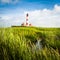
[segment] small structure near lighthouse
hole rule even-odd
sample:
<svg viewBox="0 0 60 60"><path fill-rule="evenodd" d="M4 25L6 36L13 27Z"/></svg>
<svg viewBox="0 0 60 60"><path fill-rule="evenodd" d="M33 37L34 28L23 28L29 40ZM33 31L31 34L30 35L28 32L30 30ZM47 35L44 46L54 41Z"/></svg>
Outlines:
<svg viewBox="0 0 60 60"><path fill-rule="evenodd" d="M29 14L27 12L26 17L26 22L24 22L20 25L23 26L32 26L31 22L30 24L29 21Z"/></svg>

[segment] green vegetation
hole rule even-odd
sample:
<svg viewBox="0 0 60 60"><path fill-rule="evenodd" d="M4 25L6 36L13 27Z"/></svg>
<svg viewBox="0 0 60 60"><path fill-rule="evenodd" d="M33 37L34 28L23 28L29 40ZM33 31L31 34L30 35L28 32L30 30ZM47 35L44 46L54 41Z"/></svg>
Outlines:
<svg viewBox="0 0 60 60"><path fill-rule="evenodd" d="M60 60L60 28L44 28L30 27L12 27L10 28L0 28L0 60ZM36 44L37 40L41 39L39 40L41 40L42 48L40 49L34 49L36 48Z"/></svg>

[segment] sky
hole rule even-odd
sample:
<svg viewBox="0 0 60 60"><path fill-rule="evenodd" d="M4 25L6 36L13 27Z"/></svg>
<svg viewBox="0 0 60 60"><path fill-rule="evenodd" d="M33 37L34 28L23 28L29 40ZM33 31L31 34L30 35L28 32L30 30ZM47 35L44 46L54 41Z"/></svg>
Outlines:
<svg viewBox="0 0 60 60"><path fill-rule="evenodd" d="M0 27L9 27L13 25L21 25L21 23L25 22L26 18L26 13L30 14L29 15L29 22L32 23L33 26L44 27L60 27L60 0L0 0Z"/></svg>

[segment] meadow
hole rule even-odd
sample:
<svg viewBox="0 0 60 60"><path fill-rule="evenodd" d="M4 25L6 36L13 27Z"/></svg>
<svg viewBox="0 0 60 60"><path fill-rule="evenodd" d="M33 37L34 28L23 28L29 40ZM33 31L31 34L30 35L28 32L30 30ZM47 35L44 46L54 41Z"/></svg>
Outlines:
<svg viewBox="0 0 60 60"><path fill-rule="evenodd" d="M60 60L60 28L46 28L32 27L10 27L8 28L0 28L0 60ZM42 46L42 48L40 48L40 49L36 47L36 43L39 39Z"/></svg>

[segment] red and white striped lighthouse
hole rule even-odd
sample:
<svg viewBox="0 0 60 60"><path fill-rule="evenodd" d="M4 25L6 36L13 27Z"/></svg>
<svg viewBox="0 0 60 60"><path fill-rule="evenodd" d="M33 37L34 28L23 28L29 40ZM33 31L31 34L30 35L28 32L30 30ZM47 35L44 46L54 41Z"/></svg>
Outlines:
<svg viewBox="0 0 60 60"><path fill-rule="evenodd" d="M28 21L29 15L27 12L26 17L26 26L30 25L29 24Z"/></svg>
<svg viewBox="0 0 60 60"><path fill-rule="evenodd" d="M21 24L21 26L32 26L32 24L28 22L30 21L28 20L29 18L29 14L27 12L26 17L26 22Z"/></svg>

